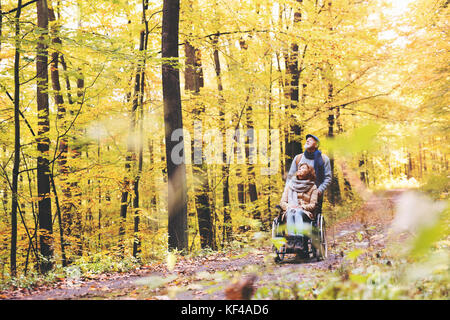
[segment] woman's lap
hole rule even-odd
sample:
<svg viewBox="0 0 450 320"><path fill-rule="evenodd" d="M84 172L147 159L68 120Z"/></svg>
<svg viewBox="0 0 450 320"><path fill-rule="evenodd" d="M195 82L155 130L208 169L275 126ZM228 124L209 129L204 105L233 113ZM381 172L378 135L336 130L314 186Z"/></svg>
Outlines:
<svg viewBox="0 0 450 320"><path fill-rule="evenodd" d="M287 215L286 219L288 234L293 235L299 235L303 234L303 230L308 229L309 229L311 221L304 211L300 208L291 208L287 210Z"/></svg>

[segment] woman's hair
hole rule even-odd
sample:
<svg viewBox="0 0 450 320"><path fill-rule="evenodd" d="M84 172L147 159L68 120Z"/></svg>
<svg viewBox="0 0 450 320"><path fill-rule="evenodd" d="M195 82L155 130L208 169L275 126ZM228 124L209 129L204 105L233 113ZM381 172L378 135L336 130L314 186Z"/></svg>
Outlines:
<svg viewBox="0 0 450 320"><path fill-rule="evenodd" d="M302 166L306 166L307 167L307 171L302 178L302 179L307 180L314 181L316 180L316 176L314 168L306 163L302 163L298 168L299 170Z"/></svg>

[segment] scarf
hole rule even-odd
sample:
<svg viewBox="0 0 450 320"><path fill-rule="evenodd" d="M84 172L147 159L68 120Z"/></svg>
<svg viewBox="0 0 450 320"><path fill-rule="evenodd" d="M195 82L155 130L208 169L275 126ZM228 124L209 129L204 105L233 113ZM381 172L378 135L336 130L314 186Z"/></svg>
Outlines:
<svg viewBox="0 0 450 320"><path fill-rule="evenodd" d="M298 179L296 175L294 175L289 182L289 187L291 192L288 193L288 203L297 204L298 206L298 193L305 193L309 191L312 187L314 185L314 181L299 179Z"/></svg>
<svg viewBox="0 0 450 320"><path fill-rule="evenodd" d="M312 153L311 153L306 150L305 149L304 155L307 159L312 160L314 160L314 168L316 175L316 182L315 182L317 187L321 184L323 183L325 177L324 168L324 163L321 152L317 149Z"/></svg>

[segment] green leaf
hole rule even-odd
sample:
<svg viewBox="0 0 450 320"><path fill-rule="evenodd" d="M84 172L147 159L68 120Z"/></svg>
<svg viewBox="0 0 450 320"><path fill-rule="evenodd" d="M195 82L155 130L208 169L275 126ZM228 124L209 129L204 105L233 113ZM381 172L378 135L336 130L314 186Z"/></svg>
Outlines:
<svg viewBox="0 0 450 320"><path fill-rule="evenodd" d="M169 252L167 256L167 267L169 271L172 271L174 268L176 264L177 258L175 254L173 252Z"/></svg>
<svg viewBox="0 0 450 320"><path fill-rule="evenodd" d="M444 235L446 226L442 222L444 221L439 220L436 224L430 227L425 227L420 230L418 236L414 240L412 248L410 252L411 256L415 258L419 258L427 253L433 245L435 243Z"/></svg>
<svg viewBox="0 0 450 320"><path fill-rule="evenodd" d="M271 240L274 245L277 249L278 251L285 243L286 245L286 239L282 237L277 237L279 238L271 238Z"/></svg>
<svg viewBox="0 0 450 320"><path fill-rule="evenodd" d="M366 251L361 249L357 249L355 250L354 250L350 252L346 255L346 258L353 261L356 260L359 256L365 252Z"/></svg>
<svg viewBox="0 0 450 320"><path fill-rule="evenodd" d="M374 148L376 144L376 136L380 129L381 129L381 125L375 123L371 123L364 126L357 128L347 135L343 135L336 137L332 139L328 139L324 141L324 147L328 149L331 153L335 153L344 156L353 156L363 151L370 150Z"/></svg>
<svg viewBox="0 0 450 320"><path fill-rule="evenodd" d="M367 275L355 274L350 274L349 277L350 280L357 283L365 284L367 281L368 276Z"/></svg>

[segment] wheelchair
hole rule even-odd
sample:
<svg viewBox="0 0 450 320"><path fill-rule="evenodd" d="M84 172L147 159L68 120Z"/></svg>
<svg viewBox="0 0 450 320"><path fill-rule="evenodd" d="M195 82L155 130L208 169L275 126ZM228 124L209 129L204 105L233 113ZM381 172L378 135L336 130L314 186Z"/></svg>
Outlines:
<svg viewBox="0 0 450 320"><path fill-rule="evenodd" d="M324 260L328 257L328 251L326 235L326 223L322 213L320 212L316 212L314 221L312 221L312 232L310 236L305 235L297 236L288 236L281 226L287 224L281 220L281 214L282 210L280 206L276 206L276 209L279 210L279 215L274 220L272 224L272 238L277 245L274 244L273 249L275 253L275 262L278 263L284 260L286 254L296 254L297 257L303 259L308 259L315 258L317 261ZM298 248L295 246L295 242L300 240L304 242L302 248Z"/></svg>

